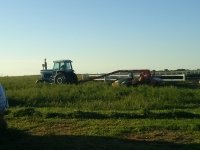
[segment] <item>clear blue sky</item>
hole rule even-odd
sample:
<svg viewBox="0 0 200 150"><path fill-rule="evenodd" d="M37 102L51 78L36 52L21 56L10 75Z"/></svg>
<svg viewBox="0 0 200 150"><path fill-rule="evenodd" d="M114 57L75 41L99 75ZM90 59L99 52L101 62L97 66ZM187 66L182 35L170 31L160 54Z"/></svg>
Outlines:
<svg viewBox="0 0 200 150"><path fill-rule="evenodd" d="M39 74L44 58L47 58L48 68L52 68L52 61L59 59L72 59L76 73L101 73L110 72L119 69L132 69L145 68L153 70L168 69L177 69L181 68L190 69L200 69L200 0L0 0L0 76L5 75L26 75Z"/></svg>

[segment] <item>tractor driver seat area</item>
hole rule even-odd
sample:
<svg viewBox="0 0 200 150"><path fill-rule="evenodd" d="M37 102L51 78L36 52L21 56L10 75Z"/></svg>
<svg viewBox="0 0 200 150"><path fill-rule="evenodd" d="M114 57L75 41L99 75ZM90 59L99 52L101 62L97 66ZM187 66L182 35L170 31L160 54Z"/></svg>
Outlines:
<svg viewBox="0 0 200 150"><path fill-rule="evenodd" d="M62 65L60 68L60 70L66 70L66 65Z"/></svg>

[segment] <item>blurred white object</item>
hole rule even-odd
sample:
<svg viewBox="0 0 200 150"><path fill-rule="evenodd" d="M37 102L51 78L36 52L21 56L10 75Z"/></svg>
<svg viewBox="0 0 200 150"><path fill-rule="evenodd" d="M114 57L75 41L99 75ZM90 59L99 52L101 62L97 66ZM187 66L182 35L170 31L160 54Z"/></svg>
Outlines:
<svg viewBox="0 0 200 150"><path fill-rule="evenodd" d="M3 114L6 110L8 107L8 102L6 96L5 91L2 85L0 83L0 114Z"/></svg>

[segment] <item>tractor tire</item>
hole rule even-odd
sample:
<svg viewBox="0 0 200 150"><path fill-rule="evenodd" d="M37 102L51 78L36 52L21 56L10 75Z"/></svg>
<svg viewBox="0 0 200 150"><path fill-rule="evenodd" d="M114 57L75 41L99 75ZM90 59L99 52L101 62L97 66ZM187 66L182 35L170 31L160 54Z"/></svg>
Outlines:
<svg viewBox="0 0 200 150"><path fill-rule="evenodd" d="M60 73L59 73L55 76L54 81L56 84L62 84L66 83L66 76L64 74Z"/></svg>
<svg viewBox="0 0 200 150"><path fill-rule="evenodd" d="M78 83L78 79L76 74L74 73L69 73L67 74L66 75L66 83L71 84L77 84Z"/></svg>

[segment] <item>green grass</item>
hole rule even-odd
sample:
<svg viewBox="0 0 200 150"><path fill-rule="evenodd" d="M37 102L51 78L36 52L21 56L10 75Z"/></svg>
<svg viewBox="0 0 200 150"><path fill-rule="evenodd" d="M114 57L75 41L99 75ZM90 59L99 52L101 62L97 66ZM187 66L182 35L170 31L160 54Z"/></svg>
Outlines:
<svg viewBox="0 0 200 150"><path fill-rule="evenodd" d="M200 149L200 90L198 86L191 88L187 86L182 86L168 85L155 87L146 85L134 87L113 87L109 84L92 82L76 85L34 84L38 76L25 76L23 77L4 77L0 78L0 82L5 87L9 102L10 107L5 116L8 124L8 130L0 134L0 150L9 149L72 149L117 149L121 150L128 149Z"/></svg>
<svg viewBox="0 0 200 150"><path fill-rule="evenodd" d="M93 83L93 82L77 85L61 85L39 84L35 84L36 76L31 77L9 77L1 78L0 81L5 86L10 104L12 106L26 106L43 107L47 106L52 107L58 106L61 107L65 107L74 109L103 110L121 110L154 109L176 108L191 107L195 107L199 106L200 102L200 89L179 88L174 86L155 87L149 86L127 87L123 87L114 88L111 86L104 83Z"/></svg>
<svg viewBox="0 0 200 150"><path fill-rule="evenodd" d="M142 111L124 112L99 111L93 112L89 111L71 111L73 110L66 111L62 108L49 109L47 108L28 108L25 107L21 108L11 108L6 116L9 124L9 129L5 135L12 139L11 141L14 141L14 145L21 149L31 149L44 147L48 149L52 149L56 148L63 149L67 148L74 149L81 149L82 146L85 149L109 149L150 149L161 149L159 148L169 149L172 147L175 149L189 148L198 149L200 141L199 139L200 131L200 120L198 115L191 112L182 112L178 110L172 113L168 110L157 111L153 111L147 115ZM14 148L13 143L7 141L5 145L10 149ZM52 144L53 140L55 140L57 144ZM25 144L19 146L17 143ZM2 147L0 148L6 149L8 148ZM74 139L72 143L70 141ZM49 146L45 145L48 143Z"/></svg>

